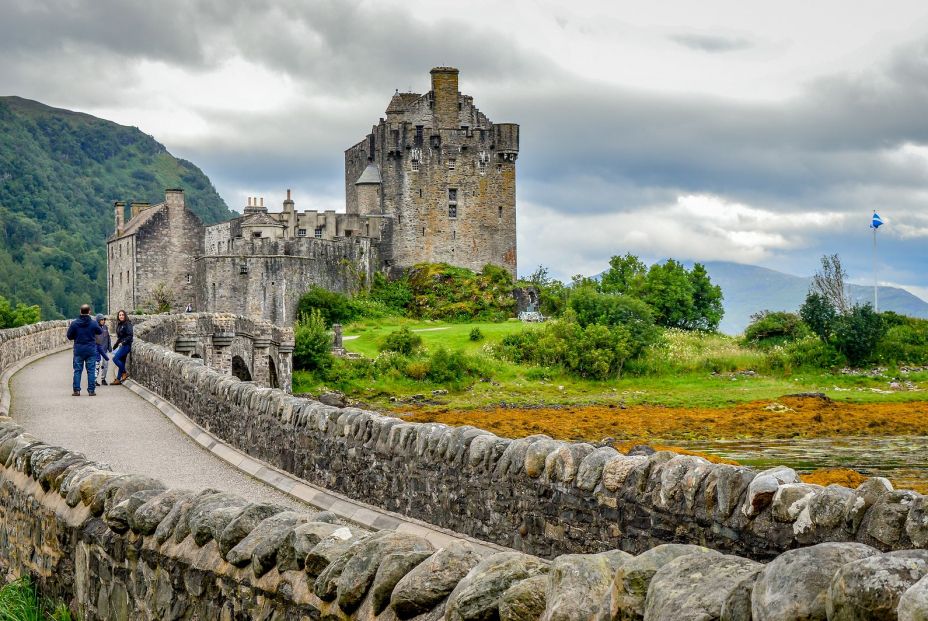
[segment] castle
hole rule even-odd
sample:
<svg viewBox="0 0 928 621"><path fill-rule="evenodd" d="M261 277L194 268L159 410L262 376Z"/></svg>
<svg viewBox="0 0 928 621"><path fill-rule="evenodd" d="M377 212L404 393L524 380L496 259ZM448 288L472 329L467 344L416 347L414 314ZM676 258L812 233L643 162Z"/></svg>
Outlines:
<svg viewBox="0 0 928 621"><path fill-rule="evenodd" d="M425 94L396 92L379 122L364 139L345 151L346 213L311 210L297 211L289 189L280 212L269 212L262 198L249 198L241 217L207 227L186 207L183 189L167 189L163 204L131 203L128 221L125 202L115 202L115 233L108 240L108 307L111 312L162 305L181 312L188 304L198 311L235 313L283 324L294 320L299 297L314 284L334 291L351 292L371 281L375 273L395 274L420 262L444 262L478 271L486 264L499 265L516 276L516 229L515 166L519 145L519 125L493 123L474 106L473 98L458 92L458 69L440 66L431 70L431 90Z"/></svg>

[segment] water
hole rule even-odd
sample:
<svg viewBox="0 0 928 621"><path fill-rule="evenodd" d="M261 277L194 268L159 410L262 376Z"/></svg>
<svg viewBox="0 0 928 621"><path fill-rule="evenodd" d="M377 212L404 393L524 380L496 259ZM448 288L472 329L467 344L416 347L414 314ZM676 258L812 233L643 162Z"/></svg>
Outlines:
<svg viewBox="0 0 928 621"><path fill-rule="evenodd" d="M922 488L928 487L928 436L885 436L881 437L850 437L803 439L735 440L695 441L675 444L688 449L732 459L746 465L762 468L785 464L803 474L819 468L850 468L869 476L883 476L892 479L900 490L916 485Z"/></svg>

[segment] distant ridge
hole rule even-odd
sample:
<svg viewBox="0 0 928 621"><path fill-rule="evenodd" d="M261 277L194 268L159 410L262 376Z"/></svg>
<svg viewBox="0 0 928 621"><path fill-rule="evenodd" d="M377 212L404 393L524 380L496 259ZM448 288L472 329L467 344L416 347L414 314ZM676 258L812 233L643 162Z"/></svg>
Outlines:
<svg viewBox="0 0 928 621"><path fill-rule="evenodd" d="M774 310L797 311L809 290L811 278L797 276L758 266L728 262L716 261L704 263L713 283L720 285L724 296L725 315L719 327L720 331L729 334L740 334L749 323L751 315L761 310ZM879 301L880 309L920 318L928 318L928 303L904 289L896 287L879 286ZM849 295L853 301L862 303L873 302L873 287L849 284Z"/></svg>

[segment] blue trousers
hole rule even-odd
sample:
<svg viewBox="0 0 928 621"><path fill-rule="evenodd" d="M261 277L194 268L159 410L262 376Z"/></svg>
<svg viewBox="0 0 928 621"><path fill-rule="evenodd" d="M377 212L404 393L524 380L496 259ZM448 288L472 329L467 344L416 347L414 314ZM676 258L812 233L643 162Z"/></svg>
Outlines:
<svg viewBox="0 0 928 621"><path fill-rule="evenodd" d="M117 373L117 379L119 379L126 370L126 358L131 350L131 346L121 345L114 354L112 360L118 370Z"/></svg>
<svg viewBox="0 0 928 621"><path fill-rule="evenodd" d="M89 393L95 392L96 370L97 351L95 349L75 349L73 355L73 390L78 393L81 389L82 370L86 369L87 379L87 388Z"/></svg>

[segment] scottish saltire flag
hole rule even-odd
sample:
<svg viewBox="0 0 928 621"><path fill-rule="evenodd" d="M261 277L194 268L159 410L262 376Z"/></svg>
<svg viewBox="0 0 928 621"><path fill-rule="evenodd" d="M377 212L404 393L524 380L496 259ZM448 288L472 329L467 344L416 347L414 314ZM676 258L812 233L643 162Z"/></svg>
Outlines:
<svg viewBox="0 0 928 621"><path fill-rule="evenodd" d="M871 228L876 229L883 225L883 221L878 214L874 211L872 219Z"/></svg>

